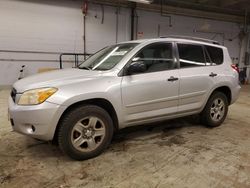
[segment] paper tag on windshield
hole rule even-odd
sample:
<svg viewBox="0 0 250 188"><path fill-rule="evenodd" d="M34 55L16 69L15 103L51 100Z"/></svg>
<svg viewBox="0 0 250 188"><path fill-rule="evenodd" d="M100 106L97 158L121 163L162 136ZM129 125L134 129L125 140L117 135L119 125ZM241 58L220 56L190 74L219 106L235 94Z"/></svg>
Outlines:
<svg viewBox="0 0 250 188"><path fill-rule="evenodd" d="M126 54L128 52L126 51L120 51L116 52L114 52L113 51L112 56L122 56Z"/></svg>

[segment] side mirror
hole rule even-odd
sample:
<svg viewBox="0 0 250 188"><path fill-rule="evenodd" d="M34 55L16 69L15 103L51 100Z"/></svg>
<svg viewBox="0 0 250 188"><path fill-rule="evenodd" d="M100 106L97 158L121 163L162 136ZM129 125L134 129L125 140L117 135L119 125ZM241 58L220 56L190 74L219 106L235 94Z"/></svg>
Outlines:
<svg viewBox="0 0 250 188"><path fill-rule="evenodd" d="M138 60L133 62L129 65L129 66L127 70L128 75L130 75L138 73L142 73L146 71L147 69L147 68L143 61Z"/></svg>

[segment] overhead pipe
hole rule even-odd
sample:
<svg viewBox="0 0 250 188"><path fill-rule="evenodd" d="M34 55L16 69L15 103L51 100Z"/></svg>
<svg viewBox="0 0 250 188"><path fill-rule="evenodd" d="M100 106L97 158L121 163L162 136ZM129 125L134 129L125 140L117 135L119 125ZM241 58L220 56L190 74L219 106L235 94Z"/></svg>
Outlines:
<svg viewBox="0 0 250 188"><path fill-rule="evenodd" d="M119 23L119 19L120 7L117 7L116 10L115 14L116 12L116 43L118 43L118 35Z"/></svg>
<svg viewBox="0 0 250 188"><path fill-rule="evenodd" d="M180 15L198 18L204 18L212 20L217 20L234 22L239 23L244 23L244 14L232 14L232 10L231 9L226 12L221 13L220 11L213 12L205 10L196 10L188 8L184 8L176 6L170 5L164 5L167 9L168 14ZM142 10L154 12L160 12L161 6L160 4L149 4L151 5L143 4L138 4L137 8L138 10ZM91 2L89 3L96 4L102 4L108 6L115 7L119 4L118 3L117 1L105 0L101 1L97 0L91 0ZM122 7L126 8L130 8L131 4L124 0L120 5Z"/></svg>
<svg viewBox="0 0 250 188"><path fill-rule="evenodd" d="M161 0L161 16L166 17L169 19L169 27L172 27L172 16L164 14L163 11L163 0Z"/></svg>
<svg viewBox="0 0 250 188"><path fill-rule="evenodd" d="M16 50L0 50L0 52L9 53L24 53L39 54L53 54L57 55L63 53L61 52L53 52L39 51L30 51Z"/></svg>
<svg viewBox="0 0 250 188"><path fill-rule="evenodd" d="M247 18L248 14L247 10L245 10L244 23L244 32L247 33Z"/></svg>
<svg viewBox="0 0 250 188"><path fill-rule="evenodd" d="M84 54L88 53L86 51L86 16L88 12L88 1L86 1L88 0L84 1L82 8L83 18L83 40L84 50L83 48ZM85 61L85 56L84 59Z"/></svg>
<svg viewBox="0 0 250 188"><path fill-rule="evenodd" d="M101 6L102 14L101 24L105 23L104 22L104 5L103 4L99 5Z"/></svg>
<svg viewBox="0 0 250 188"><path fill-rule="evenodd" d="M84 54L86 54L86 15L84 15L83 18L83 23L84 27L83 25L84 29L83 34L84 50L83 48Z"/></svg>
<svg viewBox="0 0 250 188"><path fill-rule="evenodd" d="M157 37L160 37L160 32L161 28L160 24L158 24Z"/></svg>
<svg viewBox="0 0 250 188"><path fill-rule="evenodd" d="M212 12L217 13L232 14L239 15L243 15L241 11L236 9L229 8L223 7L207 4L198 3L184 0L162 0L160 1L164 1L166 6L180 7L190 9L196 9L196 10Z"/></svg>
<svg viewBox="0 0 250 188"><path fill-rule="evenodd" d="M135 16L136 3L132 3L131 12L131 40L134 40L134 30L135 18L134 20Z"/></svg>
<svg viewBox="0 0 250 188"><path fill-rule="evenodd" d="M135 29L136 37L134 38L138 39L137 32L138 34L138 17L139 19L136 9L135 11Z"/></svg>
<svg viewBox="0 0 250 188"><path fill-rule="evenodd" d="M20 59L6 58L0 58L0 61L16 62L61 62L59 60L55 60L43 59Z"/></svg>

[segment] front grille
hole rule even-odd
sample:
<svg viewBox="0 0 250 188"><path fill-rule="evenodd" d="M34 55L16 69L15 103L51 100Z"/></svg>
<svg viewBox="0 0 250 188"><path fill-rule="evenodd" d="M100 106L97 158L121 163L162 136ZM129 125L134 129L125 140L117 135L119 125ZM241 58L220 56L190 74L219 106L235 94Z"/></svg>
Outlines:
<svg viewBox="0 0 250 188"><path fill-rule="evenodd" d="M11 97L15 103L16 100L16 96L17 92L15 88L12 88L11 95Z"/></svg>

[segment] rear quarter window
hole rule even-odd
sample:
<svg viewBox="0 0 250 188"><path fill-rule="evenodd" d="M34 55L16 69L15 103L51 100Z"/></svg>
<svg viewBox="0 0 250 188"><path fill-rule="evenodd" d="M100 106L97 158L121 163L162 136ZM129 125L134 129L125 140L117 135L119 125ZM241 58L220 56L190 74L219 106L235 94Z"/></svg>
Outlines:
<svg viewBox="0 0 250 188"><path fill-rule="evenodd" d="M210 46L205 46L206 50L207 50L208 54L209 55L212 62L212 65L219 65L223 63L223 50L221 48Z"/></svg>

